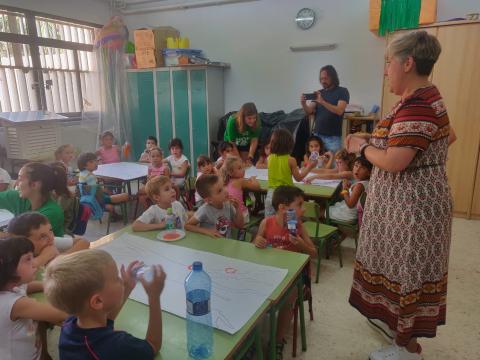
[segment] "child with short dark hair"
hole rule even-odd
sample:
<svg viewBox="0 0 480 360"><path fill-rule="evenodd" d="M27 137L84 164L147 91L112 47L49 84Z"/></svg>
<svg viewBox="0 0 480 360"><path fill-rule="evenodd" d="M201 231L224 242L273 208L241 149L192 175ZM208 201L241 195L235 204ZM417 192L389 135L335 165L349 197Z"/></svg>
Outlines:
<svg viewBox="0 0 480 360"><path fill-rule="evenodd" d="M189 166L190 166L188 158L183 154L183 146L182 142L179 138L175 138L170 141L169 146L170 151L171 155L166 158L166 160L169 164L171 169L171 176L172 180L179 188L183 188L185 181L185 177L188 171Z"/></svg>
<svg viewBox="0 0 480 360"><path fill-rule="evenodd" d="M47 217L37 212L27 212L14 217L8 224L7 232L13 236L22 236L28 238L34 246L33 253L35 257L33 261L36 267L40 267L45 265L61 253L70 253L81 250L86 249L90 246L89 242L81 238L68 236L58 237L54 236L51 225Z"/></svg>
<svg viewBox="0 0 480 360"><path fill-rule="evenodd" d="M132 231L141 231L160 230L165 229L166 225L167 212L170 207L172 210L172 214L177 218L175 223L177 228L183 228L187 218L186 212L182 204L176 200L176 192L171 180L165 176L157 176L150 179L145 186L145 190L149 198L153 201L154 205L150 206L132 225Z"/></svg>
<svg viewBox="0 0 480 360"><path fill-rule="evenodd" d="M98 168L98 162L95 154L91 153L83 153L79 155L77 162L78 168L80 172L79 175L79 182L80 186L86 186L90 187L95 186L99 186L96 175L95 176L93 172ZM97 201L102 205L109 211L111 212L113 216L118 216L115 212L114 208L112 204L116 204L130 200L130 196L126 193L122 193L118 194L110 195L103 190L99 199L97 195Z"/></svg>
<svg viewBox="0 0 480 360"><path fill-rule="evenodd" d="M303 191L295 186L281 186L276 188L273 193L272 204L277 214L264 218L260 224L258 232L253 243L259 248L265 248L268 246L285 250L304 253L310 255L310 257L315 258L317 254L315 246L309 237L307 232L300 220L303 214ZM280 310L278 316L278 323L276 331L277 358L281 358L285 341L284 338L287 331L293 315L292 308L296 300L296 292L292 292ZM290 209L294 209L297 217L297 224L296 235L291 234L287 228L286 223L286 212Z"/></svg>
<svg viewBox="0 0 480 360"><path fill-rule="evenodd" d="M239 204L238 200L229 197L222 179L216 175L203 175L196 181L196 190L203 199L204 203L187 222L184 228L189 231L205 234L214 237L224 237L231 238L231 228L232 224L241 230L244 224L243 215L239 208Z"/></svg>
<svg viewBox="0 0 480 360"><path fill-rule="evenodd" d="M157 148L158 146L158 141L156 137L154 136L148 136L146 142L146 147L144 151L142 153L139 159L139 162L150 162L150 152L153 148Z"/></svg>
<svg viewBox="0 0 480 360"><path fill-rule="evenodd" d="M97 149L96 154L102 164L116 163L120 162L121 156L121 147L113 143L115 139L112 131L106 131L101 134L100 138L101 144L100 148Z"/></svg>
<svg viewBox="0 0 480 360"><path fill-rule="evenodd" d="M218 173L216 168L213 163L213 162L208 156L204 155L200 155L197 159L197 175L196 179L198 180L199 177L206 174L212 174L217 175ZM196 190L195 195L195 201L196 205L201 205L202 199Z"/></svg>
<svg viewBox="0 0 480 360"><path fill-rule="evenodd" d="M43 291L43 284L39 281L34 281L37 268L34 263L34 246L30 240L23 237L8 237L0 240L0 350L2 359L40 359L43 351L46 356L46 349L42 349L40 336L37 326L39 321L59 324L68 316L64 312L56 309L49 304L39 302L27 296L32 293Z"/></svg>
<svg viewBox="0 0 480 360"><path fill-rule="evenodd" d="M153 265L153 279L148 282L142 278L140 280L148 296L149 308L149 321L145 339L139 339L125 332L114 328L114 321L136 284L134 273L143 264L138 261L131 262L126 269L122 264L120 271L120 278L116 262L108 253L99 249L89 249L56 258L49 265L46 270L44 282L44 290L48 301L56 307L72 315L63 323L59 343L59 354L61 359L153 359L156 353L160 350L162 342L162 317L160 302L160 297L165 281L165 274L160 265Z"/></svg>
<svg viewBox="0 0 480 360"><path fill-rule="evenodd" d="M219 157L216 161L214 166L218 169L219 169L223 166L224 162L228 156L236 154L234 145L231 143L227 141L223 141L219 143L217 150L220 156Z"/></svg>

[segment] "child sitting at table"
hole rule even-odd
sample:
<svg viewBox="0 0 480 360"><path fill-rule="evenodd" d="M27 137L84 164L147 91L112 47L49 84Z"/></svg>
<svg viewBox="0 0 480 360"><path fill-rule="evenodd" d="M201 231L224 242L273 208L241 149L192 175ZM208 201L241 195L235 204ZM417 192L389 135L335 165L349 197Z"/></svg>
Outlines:
<svg viewBox="0 0 480 360"><path fill-rule="evenodd" d="M213 163L213 162L208 156L204 155L200 155L197 159L197 175L196 179L198 180L199 177L205 174L212 174L217 175L218 172ZM203 201L203 200L196 190L195 192L195 202L197 206L198 206L202 205Z"/></svg>
<svg viewBox="0 0 480 360"><path fill-rule="evenodd" d="M351 223L355 223L358 219L357 205L362 194L367 190L371 171L373 166L366 158L360 156L355 159L353 167L353 177L355 181L352 185L349 181L344 179L342 185L342 190L340 194L344 201L340 201L329 207L329 215L331 219Z"/></svg>
<svg viewBox="0 0 480 360"><path fill-rule="evenodd" d="M171 177L174 184L180 188L180 189L184 187L185 179L190 165L187 157L183 153L183 146L182 142L179 138L175 138L170 141L169 146L170 151L171 155L166 158L166 162L167 161L171 169Z"/></svg>
<svg viewBox="0 0 480 360"><path fill-rule="evenodd" d="M172 208L172 213L176 218L175 224L176 228L183 228L187 219L187 214L182 204L176 200L176 192L172 184L172 181L167 176L155 176L148 181L145 187L145 191L154 204L147 209L132 225L132 231L145 231L165 229L168 209Z"/></svg>
<svg viewBox="0 0 480 360"><path fill-rule="evenodd" d="M148 167L147 181L156 176L165 176L170 177L170 169L168 165L164 160L163 156L163 152L159 147L154 147L149 150L150 163Z"/></svg>
<svg viewBox="0 0 480 360"><path fill-rule="evenodd" d="M101 164L105 164L114 163L120 162L120 158L121 148L120 146L114 144L114 138L113 133L109 131L105 131L100 135L101 147L95 152Z"/></svg>
<svg viewBox="0 0 480 360"><path fill-rule="evenodd" d="M126 269L122 264L119 275L117 265L111 255L101 249L89 249L56 258L47 266L44 282L44 291L49 303L73 316L68 317L62 326L59 343L59 359L153 359L162 346L162 315L160 300L166 277L160 265L153 265L153 277L150 282L142 278L140 280L148 297L149 309L149 320L145 339L139 339L126 332L114 328L114 321L136 284L135 273L142 264L138 261L131 262Z"/></svg>
<svg viewBox="0 0 480 360"><path fill-rule="evenodd" d="M217 149L220 156L219 157L216 161L214 166L218 169L220 169L223 165L225 160L228 156L233 155L235 150L233 144L229 142L225 141L221 141L223 142L220 142Z"/></svg>
<svg viewBox="0 0 480 360"><path fill-rule="evenodd" d="M260 224L258 232L253 243L258 247L263 249L269 246L280 249L308 254L312 258L317 257L317 251L306 230L302 225L301 221L297 221L296 235L291 234L287 228L286 223L286 213L288 209L294 209L296 214L296 218L299 219L303 216L303 191L297 187L291 186L279 186L274 190L272 201L276 214L265 218ZM296 300L296 293L294 290L280 310L278 316L278 323L276 331L277 357L282 354L285 341L284 337L288 330L293 315L292 308Z"/></svg>
<svg viewBox="0 0 480 360"><path fill-rule="evenodd" d="M96 198L100 205L112 213L113 220L118 219L119 215L115 213L114 207L113 205L128 201L130 197L127 193L123 193L111 195L102 190L102 189L98 184L97 178L93 172L98 168L97 156L93 153L81 153L78 158L77 163L79 171L79 186L82 187L84 192L89 193L92 187L96 187Z"/></svg>
<svg viewBox="0 0 480 360"><path fill-rule="evenodd" d="M241 158L234 156L228 156L222 169L224 184L226 185L227 191L230 197L236 199L240 205L239 208L243 215L245 225L250 221L248 208L246 206L243 199L243 193L245 190L250 191L259 191L261 188L259 181L255 177L251 177L248 179L244 178L245 174L245 170L243 162Z"/></svg>
<svg viewBox="0 0 480 360"><path fill-rule="evenodd" d="M344 179L351 180L353 175L352 176L352 171L353 163L355 159L355 155L347 152L346 149L340 149L335 155L335 159L336 167L330 169L326 168L314 169L310 171L316 175L309 176L306 180L305 178L305 183L311 183L313 180L318 179L330 180L333 179Z"/></svg>
<svg viewBox="0 0 480 360"><path fill-rule="evenodd" d="M66 254L89 248L89 242L79 237L73 237L66 235L62 237L55 237L52 230L52 227L47 217L37 212L27 212L14 217L8 224L7 232L13 236L22 236L28 238L32 243L34 247L33 254L34 255L33 264L37 267L44 266L61 253Z"/></svg>
<svg viewBox="0 0 480 360"><path fill-rule="evenodd" d="M0 192L2 192L7 190L10 188L12 180L11 179L10 175L7 171L2 168L0 168Z"/></svg>
<svg viewBox="0 0 480 360"><path fill-rule="evenodd" d="M265 144L261 145L259 151L259 157L255 165L256 169L267 169L268 167L268 157L270 154L271 150L270 139L271 141L271 136L269 136L266 141Z"/></svg>
<svg viewBox="0 0 480 360"><path fill-rule="evenodd" d="M68 315L48 304L37 301L27 295L44 290L41 281L34 281L37 268L34 263L33 258L34 247L30 240L24 237L8 237L0 240L0 327L1 331L0 342L1 359L37 359L50 358L43 345L37 322L47 322L60 325Z"/></svg>
<svg viewBox="0 0 480 360"><path fill-rule="evenodd" d="M308 166L310 158L316 158L318 159L317 163L316 168L327 168L327 169L331 168L333 160L333 156L332 152L325 150L322 140L318 137L312 134L307 140L306 148L306 152L304 156L303 166Z"/></svg>
<svg viewBox="0 0 480 360"><path fill-rule="evenodd" d="M231 228L232 224L241 229L244 225L243 215L239 208L240 206L238 200L229 197L222 179L217 175L203 175L196 181L196 189L205 202L185 224L185 229L189 231L205 234L214 237L224 237L231 238Z"/></svg>
<svg viewBox="0 0 480 360"><path fill-rule="evenodd" d="M158 147L158 141L156 137L152 136L148 136L146 142L146 147L145 149L142 153L139 159L139 162L150 162L150 153L151 149Z"/></svg>
<svg viewBox="0 0 480 360"><path fill-rule="evenodd" d="M72 186L75 185L78 179L71 165L71 163L75 157L75 150L72 144L64 144L59 147L54 153L56 161L62 163L65 168L67 175L68 182L68 186Z"/></svg>

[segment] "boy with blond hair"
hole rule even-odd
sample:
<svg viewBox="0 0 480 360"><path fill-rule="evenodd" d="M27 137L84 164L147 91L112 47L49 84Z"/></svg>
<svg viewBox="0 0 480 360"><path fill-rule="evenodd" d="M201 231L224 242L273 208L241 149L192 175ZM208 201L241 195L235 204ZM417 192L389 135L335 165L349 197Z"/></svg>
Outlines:
<svg viewBox="0 0 480 360"><path fill-rule="evenodd" d="M116 263L108 253L99 249L90 249L59 257L53 260L47 268L44 281L44 291L49 302L55 307L73 315L64 322L61 332L59 343L59 351L60 359L78 360L83 359L100 359L105 360L112 359L153 359L156 353L160 350L162 342L162 322L160 300L160 295L163 289L166 275L160 265L153 265L153 278L150 283L141 278L140 280L148 296L149 308L149 321L146 336L144 340L136 338L126 332L114 329L114 320L136 284L135 273L142 264L137 261L130 263L126 269L122 264L119 277Z"/></svg>

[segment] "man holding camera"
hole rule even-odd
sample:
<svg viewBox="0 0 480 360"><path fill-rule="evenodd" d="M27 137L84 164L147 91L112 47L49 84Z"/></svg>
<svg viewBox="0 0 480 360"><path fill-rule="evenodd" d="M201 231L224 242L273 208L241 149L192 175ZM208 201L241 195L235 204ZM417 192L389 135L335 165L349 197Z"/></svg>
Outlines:
<svg viewBox="0 0 480 360"><path fill-rule="evenodd" d="M338 75L335 69L332 65L328 65L321 68L319 80L323 89L310 94L302 94L301 99L301 104L307 115L315 114L315 121L313 130L313 134L321 138L327 150L335 154L342 146L341 140L343 116L350 97L347 89L343 87L339 86L339 80ZM310 101L307 105L308 99Z"/></svg>

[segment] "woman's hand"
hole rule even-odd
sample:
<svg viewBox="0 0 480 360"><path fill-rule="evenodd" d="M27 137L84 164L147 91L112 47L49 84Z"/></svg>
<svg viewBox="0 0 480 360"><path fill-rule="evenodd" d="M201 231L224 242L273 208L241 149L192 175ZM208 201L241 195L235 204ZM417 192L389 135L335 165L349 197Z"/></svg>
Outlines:
<svg viewBox="0 0 480 360"><path fill-rule="evenodd" d="M355 136L355 134L351 134L349 135L348 135L345 141L345 146L346 150L350 153L359 153L361 145L368 143L366 139L362 137Z"/></svg>

